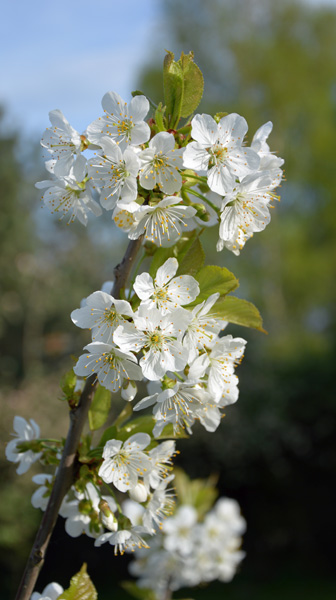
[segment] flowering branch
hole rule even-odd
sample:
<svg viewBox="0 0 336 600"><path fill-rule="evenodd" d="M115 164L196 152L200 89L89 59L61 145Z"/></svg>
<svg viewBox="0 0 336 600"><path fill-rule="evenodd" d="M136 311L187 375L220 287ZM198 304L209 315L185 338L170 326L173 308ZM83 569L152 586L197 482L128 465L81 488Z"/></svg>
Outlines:
<svg viewBox="0 0 336 600"><path fill-rule="evenodd" d="M70 412L70 425L61 460L47 507L41 522L16 596L16 600L29 600L44 562L45 556L63 499L73 483L75 474L77 453L81 435L87 419L90 406L96 390L98 382L95 375L91 375L87 380L78 404ZM120 290L124 287L142 243L142 237L137 240L130 241L120 264L115 267L114 272L113 296L119 298Z"/></svg>
<svg viewBox="0 0 336 600"><path fill-rule="evenodd" d="M60 462L58 440L46 445L35 421L14 417L15 438L6 447L7 458L18 464L17 473L26 473L31 463L41 459L44 464L58 465L55 476L40 473L32 479L41 486L33 493L32 505L45 511L16 599L30 600L58 514L65 518L65 529L70 536L89 535L97 547L109 542L116 554L135 549L137 558L131 565L131 573L139 577L138 583L123 586L138 598L169 600L174 590L214 579L229 582L245 554L239 549L245 524L236 501L217 497L213 482L189 481L187 477L172 471L177 439L190 435L197 420L210 433L219 427L225 407L237 401L239 393L236 369L244 355L246 339L222 333L229 322L262 330L261 315L251 303L231 295L240 283L226 267L206 265L200 237L206 227L218 226L217 251L226 249L238 255L255 232L263 231L270 221L270 208L282 176L282 159L273 155L266 141L273 127L268 121L255 133L250 148L246 144L247 122L239 114L194 115L203 93L203 78L190 53L176 62L169 52L164 63L164 102L155 107L154 117L144 121L151 105L145 96L136 94L128 106L116 92L108 92L102 99L104 115L92 122L81 136L57 109L49 114L52 127L47 129L41 142L49 157L46 166L51 178L35 185L44 190L43 201L52 211L87 225L89 215L99 216L103 209L111 211L114 224L128 235L129 243L122 261L114 270L113 289L93 291L70 316L76 326L90 331L91 339L61 387L70 406L70 427ZM111 394L119 394L126 403L111 425L106 427L111 411ZM52 596L44 589L42 600L64 600L75 593L59 595L60 585L52 583ZM145 381L149 394L131 406L137 392L137 381ZM87 576L84 567L70 585L80 585ZM138 274L144 258L151 258L149 270ZM96 447L91 433L105 427ZM132 413L151 407L153 414L137 417ZM142 256L135 267L136 255L146 241ZM87 419L91 432L81 436ZM87 150L94 153L88 160L82 153ZM177 129L181 117L187 122ZM169 487L173 479L177 494ZM96 600L94 592L86 598ZM137 554L145 547L149 552Z"/></svg>

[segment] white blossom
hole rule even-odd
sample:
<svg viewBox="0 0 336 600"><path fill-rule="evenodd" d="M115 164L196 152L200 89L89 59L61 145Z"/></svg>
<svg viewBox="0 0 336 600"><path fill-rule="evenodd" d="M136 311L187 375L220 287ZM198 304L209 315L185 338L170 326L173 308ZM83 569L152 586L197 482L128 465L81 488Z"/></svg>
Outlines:
<svg viewBox="0 0 336 600"><path fill-rule="evenodd" d="M227 335L216 341L208 358L209 363L208 370L208 392L212 395L214 400L222 406L235 402L238 397L238 379L234 373L234 368L242 359L246 343L243 338L233 338L232 335Z"/></svg>
<svg viewBox="0 0 336 600"><path fill-rule="evenodd" d="M252 236L254 232L259 232L263 230L270 221L270 216L269 205L275 196L273 190L278 184L277 179L271 178L267 172L263 173L263 171L249 176L243 179L241 183L237 184L233 191L225 196L222 206L221 221L219 230L220 240L224 246L233 249L234 253L238 254L247 239Z"/></svg>
<svg viewBox="0 0 336 600"><path fill-rule="evenodd" d="M40 486L33 494L31 500L32 506L35 508L39 508L43 511L45 511L49 500L51 488L51 483L53 479L53 476L49 474L38 474L33 476L32 481Z"/></svg>
<svg viewBox="0 0 336 600"><path fill-rule="evenodd" d="M213 406L211 395L206 392L202 387L189 381L182 382L178 381L174 386L162 390L158 383L154 383L159 391L142 399L134 408L135 411L143 409L153 405L153 416L156 422L152 432L156 437L160 435L167 424L172 423L174 434L178 434L181 429L187 428L188 433L192 433L191 428L195 421L201 419L205 422L205 415ZM217 414L219 409L215 409ZM219 423L220 415L217 419Z"/></svg>
<svg viewBox="0 0 336 600"><path fill-rule="evenodd" d="M102 99L102 106L105 114L89 125L86 132L89 141L100 145L103 137L108 136L123 148L128 144L137 146L148 141L150 136L150 129L148 125L144 120L149 110L149 102L145 96L141 95L135 96L131 101L129 105L115 92L107 92Z"/></svg>
<svg viewBox="0 0 336 600"><path fill-rule="evenodd" d="M270 134L273 128L273 123L270 121L262 125L256 132L252 140L251 147L254 151L258 153L260 160L259 171L272 171L275 175L277 171L278 178L281 179L282 172L280 168L283 165L284 161L282 158L278 157L270 151L270 148L266 141Z"/></svg>
<svg viewBox="0 0 336 600"><path fill-rule="evenodd" d="M99 341L107 343L112 343L113 333L118 326L126 322L124 317L133 317L133 311L128 301L116 299L108 293L101 291L96 291L87 297L84 304L81 308L74 310L71 314L71 318L75 325L81 328L87 328L91 330L93 341Z"/></svg>
<svg viewBox="0 0 336 600"><path fill-rule="evenodd" d="M52 156L53 163L52 170L56 176L65 173L69 173L76 156L83 149L83 137L69 123L61 111L57 109L49 112L49 118L52 126L46 129L41 140L41 144Z"/></svg>
<svg viewBox="0 0 336 600"><path fill-rule="evenodd" d="M188 227L187 221L191 219L196 213L196 209L191 206L186 206L181 203L181 199L175 196L169 196L158 202L155 206L141 206L130 216L133 218L128 217L131 222L127 225L128 237L131 239L137 239L140 235L144 234L145 240L150 241L159 246L168 246L174 244L180 237L184 229ZM121 227L120 221L117 226Z"/></svg>
<svg viewBox="0 0 336 600"><path fill-rule="evenodd" d="M169 258L157 271L154 281L150 275L145 272L136 277L133 289L142 301L142 305L150 309L154 307L160 309L163 314L170 312L175 308L188 304L195 300L199 293L199 286L197 281L192 276L186 275L175 277L178 267L178 261L174 258Z"/></svg>
<svg viewBox="0 0 336 600"><path fill-rule="evenodd" d="M151 460L143 450L148 446L151 440L150 435L143 433L139 433L131 436L123 443L122 441L113 439L108 441L105 445L103 452L103 462L99 470L99 476L107 483L112 483L120 492L125 492L135 487L139 483L139 478L143 478L152 467Z"/></svg>
<svg viewBox="0 0 336 600"><path fill-rule="evenodd" d="M136 154L132 148L128 147L122 152L119 146L113 141L108 138L101 139L101 145L103 149L102 154L98 154L89 161L88 175L91 179L95 187L101 191L100 198L100 202L103 207L108 210L113 209L117 206L127 209L127 205L132 202L137 198L138 191L136 178L139 170L140 163Z"/></svg>
<svg viewBox="0 0 336 600"><path fill-rule="evenodd" d="M179 340L182 336L188 323L189 313L185 309L179 308L167 315L162 315L158 309L154 308L149 312L144 306L140 306L138 312L134 314L134 323L126 323L117 328L113 336L114 342L125 352L139 352L142 348L145 352L139 362L144 376L151 380L157 380L162 378L168 370L173 371L181 371L187 364L187 353Z"/></svg>
<svg viewBox="0 0 336 600"><path fill-rule="evenodd" d="M187 505L183 505L176 511L175 515L166 520L163 524L162 528L165 535L163 543L165 549L171 552L177 551L183 555L186 555L190 553L193 547L193 529L197 521L197 512L194 507Z"/></svg>
<svg viewBox="0 0 336 600"><path fill-rule="evenodd" d="M220 296L219 292L211 295L204 301L192 309L191 316L191 320L187 328L183 338L183 346L189 351L188 360L189 364L197 357L200 351L205 349L205 347L209 347L220 331L223 327L223 322L215 318L215 313L213 314L209 313Z"/></svg>
<svg viewBox="0 0 336 600"><path fill-rule="evenodd" d="M105 533L99 536L95 541L95 546L100 546L107 542L114 546L114 553L116 556L119 552L122 556L126 550L134 551L135 548L149 548L142 536L148 533L144 527L138 526L133 526L130 524L128 528L123 528L113 533Z"/></svg>
<svg viewBox="0 0 336 600"><path fill-rule="evenodd" d="M32 418L28 421L22 417L18 416L15 416L13 426L15 433L15 438L8 443L5 450L7 460L11 462L18 463L18 467L16 472L20 475L28 471L31 465L42 457L42 452L35 452L29 449L25 451L19 449L20 444L32 441L40 437L40 429L36 422Z"/></svg>
<svg viewBox="0 0 336 600"><path fill-rule="evenodd" d="M87 175L86 160L84 156L80 155L74 162L69 174L64 174L56 179L42 181L35 184L38 189L45 189L42 199L45 205L49 207L52 213L60 214L60 219L67 215L69 216L69 223L74 221L77 218L83 225L87 225L88 217L88 213L93 212L96 216L100 216L102 211L98 203L93 200L90 188L87 184L86 179Z"/></svg>
<svg viewBox="0 0 336 600"><path fill-rule="evenodd" d="M192 138L197 141L188 144L183 157L184 166L202 172L207 171L208 184L211 190L219 194L224 195L231 191L236 181L258 169L260 161L258 154L253 150L242 145L248 128L245 119L237 114L233 113L223 117L217 124L211 116L206 114L195 116L192 121Z"/></svg>
<svg viewBox="0 0 336 600"><path fill-rule="evenodd" d="M182 185L182 177L178 170L182 168L182 156L185 149L175 149L175 138L171 133L165 132L159 132L149 141L149 147L139 153L139 157L141 164L139 176L140 183L142 187L148 190L152 189L157 185L162 192L169 195L179 191Z"/></svg>
<svg viewBox="0 0 336 600"><path fill-rule="evenodd" d="M58 597L62 594L64 590L62 586L55 582L51 582L53 583L48 584L43 590L41 594L37 592L33 592L31 596L31 600L57 600Z"/></svg>
<svg viewBox="0 0 336 600"><path fill-rule="evenodd" d="M90 352L81 356L75 366L74 371L76 375L88 377L95 372L100 384L112 392L117 392L121 387L125 379L136 380L142 379L142 372L136 361L136 359L132 353L128 352L123 352L111 344L97 342L93 342L84 347Z"/></svg>

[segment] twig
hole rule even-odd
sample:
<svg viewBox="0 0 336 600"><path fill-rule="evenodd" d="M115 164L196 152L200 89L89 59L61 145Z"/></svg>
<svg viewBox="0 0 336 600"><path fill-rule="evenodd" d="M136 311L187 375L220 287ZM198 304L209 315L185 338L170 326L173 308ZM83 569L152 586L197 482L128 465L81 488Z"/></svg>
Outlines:
<svg viewBox="0 0 336 600"><path fill-rule="evenodd" d="M54 484L47 507L41 522L16 596L16 600L29 600L35 586L40 571L44 562L47 549L58 515L63 499L73 482L76 469L78 444L85 424L93 397L97 386L96 376L94 373L86 382L86 383L77 406L70 411L70 425L59 467L57 471ZM115 298L119 298L121 289L125 286L138 252L141 246L143 235L140 238L129 243L122 261L114 270L114 283L112 293Z"/></svg>

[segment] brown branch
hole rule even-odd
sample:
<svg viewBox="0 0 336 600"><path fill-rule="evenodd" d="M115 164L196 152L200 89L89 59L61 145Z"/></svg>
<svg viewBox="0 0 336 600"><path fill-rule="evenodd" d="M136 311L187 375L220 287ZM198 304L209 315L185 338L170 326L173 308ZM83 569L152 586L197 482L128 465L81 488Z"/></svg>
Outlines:
<svg viewBox="0 0 336 600"><path fill-rule="evenodd" d="M80 439L97 385L96 377L93 373L86 383L77 406L70 411L70 425L61 460L56 475L54 484L47 507L41 522L16 596L16 600L29 600L43 564L48 546L58 515L63 499L74 481L78 446ZM123 260L114 270L114 282L112 293L115 298L120 298L120 291L125 285L142 242L143 236L138 239L129 242Z"/></svg>

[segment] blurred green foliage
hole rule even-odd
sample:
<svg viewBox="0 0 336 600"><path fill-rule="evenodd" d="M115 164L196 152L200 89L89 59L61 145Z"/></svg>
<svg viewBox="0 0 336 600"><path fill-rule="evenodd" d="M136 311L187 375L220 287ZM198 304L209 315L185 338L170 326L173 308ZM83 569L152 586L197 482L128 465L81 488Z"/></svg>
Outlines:
<svg viewBox="0 0 336 600"><path fill-rule="evenodd" d="M227 267L241 282L236 292L260 308L268 335L232 326L228 332L248 338L247 354L239 370L240 400L227 410L227 416L216 435L197 430L190 440L179 441L180 463L192 477L208 477L210 469L219 475L220 491L239 500L248 523L244 546L247 554L241 573L231 584L193 593L194 598L223 597L235 599L274 598L332 598L336 590L333 580L334 520L335 496L331 484L336 465L336 453L333 443L336 421L334 382L335 346L336 181L335 156L336 124L336 9L296 1L250 0L195 0L191 3L178 0L162 0L166 44L177 56L192 49L205 81L205 92L199 112L238 112L248 120L250 141L258 126L271 119L275 126L268 142L286 162L286 180L270 226L247 243L239 259L228 252L215 253L213 230L206 235L207 262ZM111 226L109 215L91 222L87 230L79 225L65 226L39 208L34 182L44 177L35 147L22 145L15 133L0 133L0 183L2 192L0 229L1 341L1 397L4 407L0 435L7 441L14 413L36 418L44 431L66 434L66 406L58 403L57 377L71 367L70 354L79 352L88 338L71 324L69 314L86 295L99 288L121 256L120 237ZM39 515L30 506L29 496L33 490L28 473L22 489L12 466L0 465L3 481L5 474L8 482L2 489L4 507L0 557L9 574L3 586L13 589ZM113 559L109 548L95 549L90 559L91 540L65 539L61 522L38 589L54 579L65 585L82 561L87 559L91 577L107 599L113 568L126 579L125 559ZM160 60L147 66L136 85L156 102L162 100L162 61L165 53L161 47L152 53ZM76 556L77 565L64 565L62 545L66 541L70 556Z"/></svg>

